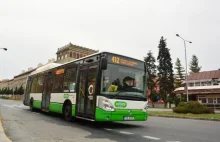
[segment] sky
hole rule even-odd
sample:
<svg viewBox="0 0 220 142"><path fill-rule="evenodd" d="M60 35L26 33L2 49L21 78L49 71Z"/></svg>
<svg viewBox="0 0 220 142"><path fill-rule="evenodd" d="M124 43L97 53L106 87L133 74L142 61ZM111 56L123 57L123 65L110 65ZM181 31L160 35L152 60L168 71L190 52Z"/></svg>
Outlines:
<svg viewBox="0 0 220 142"><path fill-rule="evenodd" d="M0 0L0 48L8 48L8 51L0 50L0 79L11 79L16 75L20 74L22 70L26 70L30 67L35 67L40 63L46 64L49 58L56 58L56 53L57 49L71 42L71 43L100 51L105 50L122 54L143 60L149 50L153 51L153 56L157 57L158 53L158 46L161 35L167 40L167 46L170 50L173 64L178 56L185 68L185 58L184 45L183 40L175 36L178 34L187 40L192 41L192 44L187 43L187 63L189 63L194 53L199 59L199 65L202 66L202 71L215 70L220 68L219 64L220 42L217 40L220 36L220 17L219 0L163 0L69 0L21 0L17 1L13 0Z"/></svg>

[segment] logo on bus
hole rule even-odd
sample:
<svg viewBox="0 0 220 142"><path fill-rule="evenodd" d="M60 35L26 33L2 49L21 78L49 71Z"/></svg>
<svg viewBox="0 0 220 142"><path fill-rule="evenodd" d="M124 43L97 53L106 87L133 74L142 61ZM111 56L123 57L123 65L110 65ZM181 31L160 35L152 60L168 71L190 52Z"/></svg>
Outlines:
<svg viewBox="0 0 220 142"><path fill-rule="evenodd" d="M115 107L119 107L124 108L128 105L127 104L126 102L116 101L115 103Z"/></svg>
<svg viewBox="0 0 220 142"><path fill-rule="evenodd" d="M65 99L69 98L69 94L64 94L64 98L67 98Z"/></svg>

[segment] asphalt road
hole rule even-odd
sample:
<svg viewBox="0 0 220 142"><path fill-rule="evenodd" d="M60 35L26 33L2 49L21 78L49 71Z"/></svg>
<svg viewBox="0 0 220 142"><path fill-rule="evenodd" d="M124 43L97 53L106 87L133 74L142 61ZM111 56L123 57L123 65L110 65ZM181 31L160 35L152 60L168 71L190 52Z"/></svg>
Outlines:
<svg viewBox="0 0 220 142"><path fill-rule="evenodd" d="M15 101L4 100L0 99L0 114L3 120L3 123L6 128L6 133L13 142L99 142L97 141L104 142L114 141L117 142L145 142L149 141L154 142L154 141L161 142L220 142L220 122L197 120L178 119L157 117L149 117L148 121L144 122L135 122L101 123L93 123L86 121L79 120L75 122L68 122L64 121L61 117L53 114L48 114L40 112L33 112L29 111L28 107L24 106L21 102Z"/></svg>

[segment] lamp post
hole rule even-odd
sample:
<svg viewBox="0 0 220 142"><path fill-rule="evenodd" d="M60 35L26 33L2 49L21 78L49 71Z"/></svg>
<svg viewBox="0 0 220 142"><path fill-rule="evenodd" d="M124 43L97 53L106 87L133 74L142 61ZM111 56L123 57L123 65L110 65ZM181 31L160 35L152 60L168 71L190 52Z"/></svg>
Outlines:
<svg viewBox="0 0 220 142"><path fill-rule="evenodd" d="M0 48L1 49L5 50L6 52L7 50L7 48Z"/></svg>
<svg viewBox="0 0 220 142"><path fill-rule="evenodd" d="M185 74L186 78L186 87L187 99L187 103L189 101L188 94L188 86L187 73L187 61L186 48L186 42L191 43L193 42L183 39L181 36L180 37L177 33L176 36L181 38L184 42L185 54L185 60L186 72L186 76Z"/></svg>

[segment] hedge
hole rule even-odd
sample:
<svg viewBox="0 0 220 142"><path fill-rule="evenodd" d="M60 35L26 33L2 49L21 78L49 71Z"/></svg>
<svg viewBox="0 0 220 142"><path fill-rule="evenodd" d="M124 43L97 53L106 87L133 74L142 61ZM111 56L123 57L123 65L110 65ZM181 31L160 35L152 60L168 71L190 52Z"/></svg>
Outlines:
<svg viewBox="0 0 220 142"><path fill-rule="evenodd" d="M186 113L201 114L209 114L214 113L214 110L210 108L208 108L204 106L198 102L194 101L191 101L187 103L182 102L180 103L179 104L177 107L173 108L173 112L186 114Z"/></svg>

